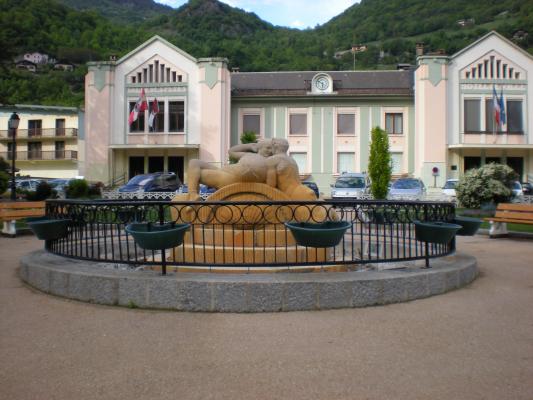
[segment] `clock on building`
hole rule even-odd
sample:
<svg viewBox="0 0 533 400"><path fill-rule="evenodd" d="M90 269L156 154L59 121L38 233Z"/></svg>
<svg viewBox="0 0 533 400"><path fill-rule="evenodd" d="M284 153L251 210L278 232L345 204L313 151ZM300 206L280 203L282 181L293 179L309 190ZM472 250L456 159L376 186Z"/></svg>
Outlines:
<svg viewBox="0 0 533 400"><path fill-rule="evenodd" d="M329 86L329 81L327 77L323 76L319 77L315 80L315 86L318 90L323 91L325 91Z"/></svg>

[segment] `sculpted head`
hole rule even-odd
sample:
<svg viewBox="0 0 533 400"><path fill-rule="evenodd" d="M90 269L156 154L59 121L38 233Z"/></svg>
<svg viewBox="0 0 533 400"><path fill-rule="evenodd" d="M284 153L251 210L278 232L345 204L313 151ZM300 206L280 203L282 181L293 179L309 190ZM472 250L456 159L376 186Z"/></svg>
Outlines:
<svg viewBox="0 0 533 400"><path fill-rule="evenodd" d="M289 148L289 144L287 140L288 139L280 138L273 138L272 141L272 150L274 154L286 154Z"/></svg>

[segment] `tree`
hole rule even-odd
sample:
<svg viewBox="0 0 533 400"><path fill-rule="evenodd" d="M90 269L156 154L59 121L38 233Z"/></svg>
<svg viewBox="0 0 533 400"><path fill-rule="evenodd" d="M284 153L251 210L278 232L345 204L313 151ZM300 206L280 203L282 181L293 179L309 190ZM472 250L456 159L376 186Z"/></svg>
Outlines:
<svg viewBox="0 0 533 400"><path fill-rule="evenodd" d="M519 177L510 167L501 164L491 163L483 166L477 169L472 169L466 172L456 185L456 193L458 201L463 207L470 208L479 208L483 205L488 204L496 204L502 202L509 202L512 197L512 192L511 188L514 182Z"/></svg>
<svg viewBox="0 0 533 400"><path fill-rule="evenodd" d="M370 189L374 199L385 199L387 195L388 187L391 177L392 170L388 136L386 132L378 126L377 126L372 129L370 151L368 169L371 182L371 187Z"/></svg>
<svg viewBox="0 0 533 400"><path fill-rule="evenodd" d="M240 140L242 144L252 143L256 143L257 141L257 136L256 132L252 131L246 131L242 133L240 137Z"/></svg>

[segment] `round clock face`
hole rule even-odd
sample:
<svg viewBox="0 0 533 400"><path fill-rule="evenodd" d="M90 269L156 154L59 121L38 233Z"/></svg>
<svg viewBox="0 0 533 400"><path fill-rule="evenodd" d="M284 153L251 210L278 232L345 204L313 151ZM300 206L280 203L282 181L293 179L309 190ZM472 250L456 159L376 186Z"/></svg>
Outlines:
<svg viewBox="0 0 533 400"><path fill-rule="evenodd" d="M320 77L316 79L315 84L316 88L323 91L324 90L326 90L329 86L329 80L325 77Z"/></svg>

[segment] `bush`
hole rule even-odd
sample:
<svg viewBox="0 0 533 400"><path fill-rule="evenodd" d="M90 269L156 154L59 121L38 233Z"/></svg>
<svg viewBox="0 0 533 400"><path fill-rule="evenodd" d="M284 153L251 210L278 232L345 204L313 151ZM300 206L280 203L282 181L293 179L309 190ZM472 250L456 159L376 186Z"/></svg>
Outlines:
<svg viewBox="0 0 533 400"><path fill-rule="evenodd" d="M53 197L53 192L52 188L47 182L43 181L38 184L38 185L35 191L28 191L26 194L26 199L29 201L42 201L47 199L48 198Z"/></svg>
<svg viewBox="0 0 533 400"><path fill-rule="evenodd" d="M470 208L478 208L485 207L489 204L493 206L502 202L509 202L512 197L512 186L519 176L509 167L501 164L490 163L485 165L480 168L467 171L457 184L455 189L458 201L463 207Z"/></svg>
<svg viewBox="0 0 533 400"><path fill-rule="evenodd" d="M391 163L391 157L389 151L389 142L387 133L379 127L373 127L371 134L371 142L368 168L371 185L370 189L374 199L385 199L388 191L388 185L391 179L392 170Z"/></svg>
<svg viewBox="0 0 533 400"><path fill-rule="evenodd" d="M240 137L240 140L242 144L253 143L257 142L257 134L253 131L244 131Z"/></svg>
<svg viewBox="0 0 533 400"><path fill-rule="evenodd" d="M7 189L9 185L9 182L10 178L8 174L2 171L0 171L0 195L4 193Z"/></svg>
<svg viewBox="0 0 533 400"><path fill-rule="evenodd" d="M89 193L89 186L86 180L82 179L75 179L70 181L66 189L66 198L80 198L87 197Z"/></svg>

